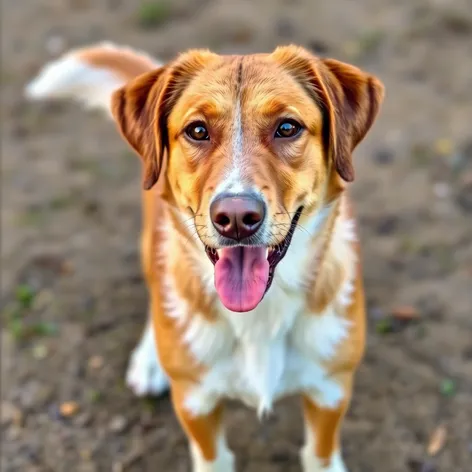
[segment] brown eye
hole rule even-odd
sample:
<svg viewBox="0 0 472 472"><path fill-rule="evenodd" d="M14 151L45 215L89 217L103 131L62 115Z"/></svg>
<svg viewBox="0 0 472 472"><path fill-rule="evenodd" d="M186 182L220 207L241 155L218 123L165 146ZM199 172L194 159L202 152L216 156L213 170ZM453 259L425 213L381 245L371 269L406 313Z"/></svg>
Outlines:
<svg viewBox="0 0 472 472"><path fill-rule="evenodd" d="M188 136L192 139L196 141L202 141L209 140L209 134L207 129L203 123L197 122L199 123L193 123L188 126L185 131Z"/></svg>
<svg viewBox="0 0 472 472"><path fill-rule="evenodd" d="M284 120L278 127L275 134L275 138L290 138L295 136L302 130L302 126L294 120Z"/></svg>

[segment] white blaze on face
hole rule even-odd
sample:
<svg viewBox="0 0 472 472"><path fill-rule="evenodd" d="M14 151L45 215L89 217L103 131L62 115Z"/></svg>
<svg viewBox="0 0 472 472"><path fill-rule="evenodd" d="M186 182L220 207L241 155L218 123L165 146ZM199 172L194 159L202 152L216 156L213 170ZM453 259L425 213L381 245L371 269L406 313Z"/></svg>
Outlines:
<svg viewBox="0 0 472 472"><path fill-rule="evenodd" d="M241 102L239 93L235 104L232 127L231 128L231 166L228 170L223 180L217 188L215 192L215 196L224 193L238 194L243 193L246 189L242 179L244 156L244 138L242 122L242 117Z"/></svg>
<svg viewBox="0 0 472 472"><path fill-rule="evenodd" d="M232 160L234 177L236 177L235 181L232 183L237 193L238 187L242 187L240 180L243 160L243 135L242 120L241 101L239 95L238 97L234 115L234 119L232 129Z"/></svg>

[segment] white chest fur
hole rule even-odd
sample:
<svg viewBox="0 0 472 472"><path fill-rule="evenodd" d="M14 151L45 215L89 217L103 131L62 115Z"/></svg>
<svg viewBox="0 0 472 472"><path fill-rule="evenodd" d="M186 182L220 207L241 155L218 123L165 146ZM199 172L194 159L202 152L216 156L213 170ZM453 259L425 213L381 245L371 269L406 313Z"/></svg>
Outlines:
<svg viewBox="0 0 472 472"><path fill-rule="evenodd" d="M282 396L302 391L312 396L319 405L335 408L344 397L342 385L328 375L324 366L335 354L340 343L348 336L349 322L333 308L345 306L351 302L352 281L348 279L337 295L337 300L322 313L314 314L303 313L305 301L300 287L303 283L306 266L309 233L296 230L288 255L280 262L271 290L254 311L246 313L234 313L227 310L221 305L218 321L208 321L199 313L189 314L187 304L175 294L172 280L167 280L167 314L182 322L187 322L184 340L195 359L206 367L206 373L189 393L186 399L186 408L195 415L207 414L223 398L234 398L258 409L259 414L271 409L274 402ZM333 245L340 259L353 261L351 257L346 257L353 237L352 222L339 220L333 236ZM202 277L213 272L213 266L206 260L208 270L203 271ZM206 284L209 290L213 284Z"/></svg>
<svg viewBox="0 0 472 472"><path fill-rule="evenodd" d="M303 301L278 287L273 287L271 295L252 312L241 314L231 313L222 309L223 318L216 323L209 322L199 315L193 317L186 335L186 342L193 355L208 368L200 383L189 394L186 401L187 408L195 415L205 414L212 410L217 402L224 397L238 399L258 409L259 415L270 409L277 399L287 394L303 391L313 396L319 404L329 407L335 407L343 397L344 393L341 385L328 377L323 364L335 354L337 345L348 335L348 321L329 310L319 315L306 315L301 312Z"/></svg>

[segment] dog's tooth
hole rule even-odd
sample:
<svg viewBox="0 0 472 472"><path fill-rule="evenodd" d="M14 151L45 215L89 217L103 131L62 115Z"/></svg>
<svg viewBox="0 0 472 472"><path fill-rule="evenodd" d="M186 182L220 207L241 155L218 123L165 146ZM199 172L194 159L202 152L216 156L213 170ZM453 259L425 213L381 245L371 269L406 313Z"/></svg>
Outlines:
<svg viewBox="0 0 472 472"><path fill-rule="evenodd" d="M267 258L269 253L269 249L267 247L265 257Z"/></svg>

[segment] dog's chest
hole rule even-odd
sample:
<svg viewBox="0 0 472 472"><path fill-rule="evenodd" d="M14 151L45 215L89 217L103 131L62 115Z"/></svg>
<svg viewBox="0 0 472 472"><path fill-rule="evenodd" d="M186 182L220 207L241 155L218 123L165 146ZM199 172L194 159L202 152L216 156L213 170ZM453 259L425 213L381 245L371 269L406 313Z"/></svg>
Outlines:
<svg viewBox="0 0 472 472"><path fill-rule="evenodd" d="M343 396L342 388L335 380L327 378L324 364L335 355L338 344L347 336L348 326L346 320L331 311L318 315L307 315L303 313L304 300L278 289L271 296L261 303L257 309L250 313L240 314L226 312L220 321L212 323L197 315L190 322L185 338L190 351L207 369L200 382L187 396L187 407L195 414L204 414L210 411L222 397L237 399L258 409L259 413L269 410L277 399L288 394L303 391L317 399L318 403L334 407Z"/></svg>

